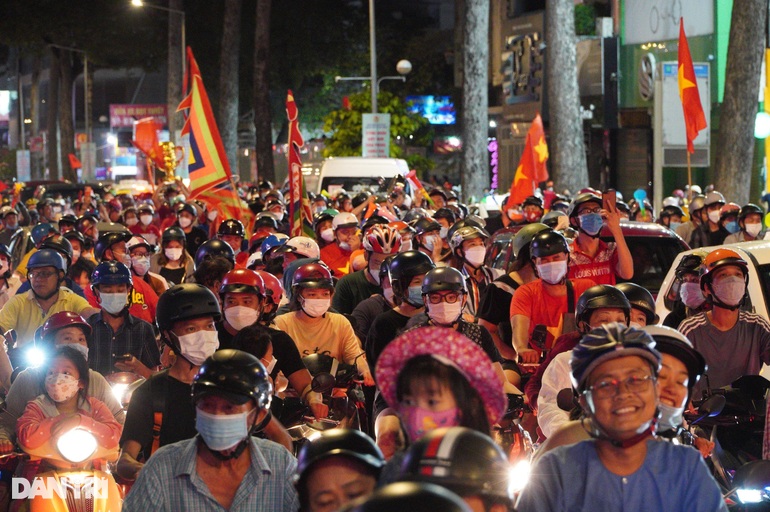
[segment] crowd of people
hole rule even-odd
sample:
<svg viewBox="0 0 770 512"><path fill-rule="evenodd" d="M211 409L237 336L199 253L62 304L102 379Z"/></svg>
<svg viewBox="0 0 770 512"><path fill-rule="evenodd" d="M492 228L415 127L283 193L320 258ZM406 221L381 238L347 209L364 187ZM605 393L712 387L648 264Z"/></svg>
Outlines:
<svg viewBox="0 0 770 512"><path fill-rule="evenodd" d="M409 506L413 510L505 511L612 510L727 510L722 496L705 463L715 445L695 435L692 447L672 442L686 427L685 410L709 388L727 386L743 375L756 375L770 359L770 321L744 308L749 265L729 244L765 238L762 207L728 203L718 191L674 193L656 215L647 199L609 201L593 188L569 197L553 193L552 185L497 217L480 218L451 191L439 187L417 195L399 184L381 192L311 196L314 236L291 236L284 194L267 181L243 191L244 204L257 219L247 225L204 202L188 199L182 183L166 183L147 195L85 193L75 200L8 198L0 210L0 325L7 350L0 352L0 381L7 408L0 417L0 453L46 453L64 433L76 428L92 432L105 456L116 458L115 475L128 487L123 510L242 510L367 511ZM307 419L328 418L329 396L317 386L302 357L322 354L357 369L371 417L359 430L331 428L299 446L270 404L291 397L307 408ZM635 282L635 264L621 226L624 219L662 224L694 248L720 246L686 255L677 265L674 308L664 319L658 316L652 293ZM497 434L511 403L523 403L539 446L529 480L515 497L509 461ZM509 227L512 259L505 270L487 265L490 235ZM126 408L114 396L104 376L123 371L143 379ZM47 469L44 462L23 461L10 473L31 478ZM566 411L558 396L572 388L574 407ZM4 509L11 505L6 479ZM43 362L30 362L41 351Z"/></svg>

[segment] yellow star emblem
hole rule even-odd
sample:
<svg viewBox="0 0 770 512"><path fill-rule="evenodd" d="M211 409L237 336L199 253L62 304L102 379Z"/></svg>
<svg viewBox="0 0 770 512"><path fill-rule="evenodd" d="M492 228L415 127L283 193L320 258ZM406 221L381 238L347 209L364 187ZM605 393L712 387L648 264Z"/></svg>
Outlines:
<svg viewBox="0 0 770 512"><path fill-rule="evenodd" d="M547 144L542 136L538 142L535 146L534 149L537 155L538 163L542 163L546 161L549 157Z"/></svg>
<svg viewBox="0 0 770 512"><path fill-rule="evenodd" d="M680 64L678 71L678 80L680 99L683 100L684 89L686 89L695 87L695 84L691 81L684 77L684 66Z"/></svg>

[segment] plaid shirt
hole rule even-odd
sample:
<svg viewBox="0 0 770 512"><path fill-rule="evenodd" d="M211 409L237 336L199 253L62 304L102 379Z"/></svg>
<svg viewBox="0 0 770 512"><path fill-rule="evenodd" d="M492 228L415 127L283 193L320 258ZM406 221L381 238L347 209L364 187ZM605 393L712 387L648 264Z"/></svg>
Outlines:
<svg viewBox="0 0 770 512"><path fill-rule="evenodd" d="M113 355L131 354L151 369L160 365L160 355L152 325L125 312L125 321L117 332L113 332L112 328L103 318L103 311L90 317L88 321L93 330L89 347L89 364L90 368L105 375L117 371L114 366L115 362Z"/></svg>
<svg viewBox="0 0 770 512"><path fill-rule="evenodd" d="M221 511L225 510L213 496L197 472L197 449L199 435L195 438L164 446L154 453L140 473L136 482L123 503L123 512L144 512L151 511L188 512ZM299 509L299 500L291 479L297 468L296 459L283 447L270 441L251 437L250 453L251 463L234 496L230 511L249 511L292 512Z"/></svg>

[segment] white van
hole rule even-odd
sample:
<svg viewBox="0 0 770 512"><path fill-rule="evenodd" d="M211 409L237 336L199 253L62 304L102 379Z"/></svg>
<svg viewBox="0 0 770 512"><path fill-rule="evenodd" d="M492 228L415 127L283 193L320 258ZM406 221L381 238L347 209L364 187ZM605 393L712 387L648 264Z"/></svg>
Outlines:
<svg viewBox="0 0 770 512"><path fill-rule="evenodd" d="M333 197L342 189L353 195L365 190L374 192L387 189L390 179L398 175L406 175L409 171L406 161L402 159L390 158L336 157L325 160L318 176L305 174L307 190L319 193L324 189Z"/></svg>

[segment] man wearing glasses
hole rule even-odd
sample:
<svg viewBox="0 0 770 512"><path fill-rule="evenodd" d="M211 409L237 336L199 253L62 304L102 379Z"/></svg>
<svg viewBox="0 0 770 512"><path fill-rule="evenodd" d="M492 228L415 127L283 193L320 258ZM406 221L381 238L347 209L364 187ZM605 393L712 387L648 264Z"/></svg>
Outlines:
<svg viewBox="0 0 770 512"><path fill-rule="evenodd" d="M591 192L585 192L578 195L571 203L568 212L570 225L578 230L578 235L570 246L569 279L584 278L593 280L597 284L616 285L616 278L629 279L633 277L633 261L632 256L624 238L620 224L620 214L617 208L604 209L601 197ZM614 237L614 242L607 243L599 239L604 223Z"/></svg>

